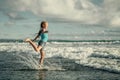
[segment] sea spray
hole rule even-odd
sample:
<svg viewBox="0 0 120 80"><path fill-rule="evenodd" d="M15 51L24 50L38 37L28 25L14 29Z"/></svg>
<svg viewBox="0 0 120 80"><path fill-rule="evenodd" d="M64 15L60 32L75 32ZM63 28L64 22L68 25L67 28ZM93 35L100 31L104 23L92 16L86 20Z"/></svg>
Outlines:
<svg viewBox="0 0 120 80"><path fill-rule="evenodd" d="M21 67L21 70L39 70L40 69L39 66L39 59L33 55L29 53L27 54L28 53L24 53L20 54L17 54L16 56L18 59L18 63L19 63L24 66ZM47 61L50 59L47 60L46 58L44 61L44 65L42 67L43 69L50 70L66 70L61 67L63 66L59 64L62 63L58 61L56 64L55 61L50 62L52 61L50 60L51 61Z"/></svg>
<svg viewBox="0 0 120 80"><path fill-rule="evenodd" d="M35 59L32 54L29 54L29 52L26 56L26 52L23 56L23 54L17 54L17 56L19 59L19 61L17 62L23 63L21 64L27 66L27 68L32 69L39 69L39 64L38 60ZM24 67L23 68L24 70Z"/></svg>

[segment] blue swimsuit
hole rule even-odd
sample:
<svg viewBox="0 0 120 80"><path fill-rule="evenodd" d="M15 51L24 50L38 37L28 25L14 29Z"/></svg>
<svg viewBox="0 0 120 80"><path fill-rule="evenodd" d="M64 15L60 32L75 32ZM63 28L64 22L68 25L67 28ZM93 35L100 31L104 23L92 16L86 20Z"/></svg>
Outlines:
<svg viewBox="0 0 120 80"><path fill-rule="evenodd" d="M39 41L46 42L48 41L48 33L41 33L40 38L41 36L41 40Z"/></svg>
<svg viewBox="0 0 120 80"><path fill-rule="evenodd" d="M46 43L48 40L48 33L41 33L40 36L40 41L38 43L39 46L42 46L42 49L45 47Z"/></svg>

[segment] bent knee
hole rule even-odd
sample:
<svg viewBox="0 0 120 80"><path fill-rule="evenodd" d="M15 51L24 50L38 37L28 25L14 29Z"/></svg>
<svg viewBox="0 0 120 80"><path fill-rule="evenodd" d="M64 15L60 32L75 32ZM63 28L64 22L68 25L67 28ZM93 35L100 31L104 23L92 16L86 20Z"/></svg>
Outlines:
<svg viewBox="0 0 120 80"><path fill-rule="evenodd" d="M36 52L40 52L41 51L37 49Z"/></svg>

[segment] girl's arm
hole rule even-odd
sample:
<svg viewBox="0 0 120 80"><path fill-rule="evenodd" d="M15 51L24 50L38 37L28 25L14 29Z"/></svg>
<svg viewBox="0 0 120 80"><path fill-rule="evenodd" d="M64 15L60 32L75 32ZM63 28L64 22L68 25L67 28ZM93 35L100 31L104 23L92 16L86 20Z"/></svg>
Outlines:
<svg viewBox="0 0 120 80"><path fill-rule="evenodd" d="M39 37L42 32L42 30L40 30L37 35L32 41L34 41Z"/></svg>

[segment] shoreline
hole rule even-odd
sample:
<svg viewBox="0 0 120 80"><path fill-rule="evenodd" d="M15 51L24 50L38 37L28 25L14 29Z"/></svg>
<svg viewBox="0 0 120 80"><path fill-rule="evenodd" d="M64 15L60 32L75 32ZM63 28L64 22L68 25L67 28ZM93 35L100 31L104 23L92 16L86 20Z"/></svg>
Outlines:
<svg viewBox="0 0 120 80"><path fill-rule="evenodd" d="M61 40L57 39L53 40L51 39L47 41L50 42L116 42L120 43L120 40L98 40L100 39L96 40ZM25 42L21 39L0 39L0 42ZM36 41L38 41L37 39Z"/></svg>

